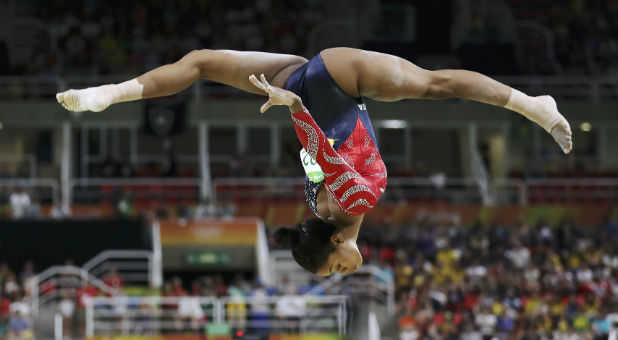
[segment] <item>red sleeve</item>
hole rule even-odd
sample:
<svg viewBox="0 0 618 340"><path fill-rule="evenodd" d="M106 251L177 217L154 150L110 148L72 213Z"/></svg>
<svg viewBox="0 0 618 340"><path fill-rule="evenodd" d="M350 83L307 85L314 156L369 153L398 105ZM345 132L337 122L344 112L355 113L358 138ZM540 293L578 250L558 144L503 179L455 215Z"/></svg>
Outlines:
<svg viewBox="0 0 618 340"><path fill-rule="evenodd" d="M367 180L353 168L335 151L322 131L315 122L307 110L292 114L292 117L297 135L301 143L309 155L315 159L322 169L325 176L326 190L332 195L340 208L348 215L360 215L369 212L377 203L379 194L376 194L378 189Z"/></svg>

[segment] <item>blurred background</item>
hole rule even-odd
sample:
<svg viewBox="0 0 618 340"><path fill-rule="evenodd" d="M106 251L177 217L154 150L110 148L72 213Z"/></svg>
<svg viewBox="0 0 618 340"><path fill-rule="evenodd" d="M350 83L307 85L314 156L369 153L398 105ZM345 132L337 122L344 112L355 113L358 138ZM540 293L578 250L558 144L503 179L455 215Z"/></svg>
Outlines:
<svg viewBox="0 0 618 340"><path fill-rule="evenodd" d="M86 1L0 0L0 340L9 339L403 339L617 339L618 325L618 0L286 0ZM70 114L55 102L55 92L123 81L201 48L251 50L296 54L310 58L326 47L356 47L399 55L427 69L463 68L482 72L531 95L552 94L574 130L574 150L566 157L546 132L521 116L500 108L458 100L367 103L382 156L389 170L389 184L379 206L367 215L358 240L365 262L358 274L320 278L300 270L287 251L275 249L270 235L276 226L293 225L312 215L304 202L303 173L297 154L301 148L288 115L282 109L260 116L257 110L265 99L204 80L173 97L115 105L100 113Z"/></svg>

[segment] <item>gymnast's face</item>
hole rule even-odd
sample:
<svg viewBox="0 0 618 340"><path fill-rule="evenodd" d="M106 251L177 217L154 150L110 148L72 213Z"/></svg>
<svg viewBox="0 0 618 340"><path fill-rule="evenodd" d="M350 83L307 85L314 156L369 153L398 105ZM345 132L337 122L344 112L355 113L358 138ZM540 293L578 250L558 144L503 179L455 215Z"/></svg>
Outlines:
<svg viewBox="0 0 618 340"><path fill-rule="evenodd" d="M331 241L335 246L335 250L331 253L326 262L317 272L318 275L323 276L328 276L338 271L341 274L346 274L357 271L362 264L363 260L355 240L345 240L339 232L331 236Z"/></svg>

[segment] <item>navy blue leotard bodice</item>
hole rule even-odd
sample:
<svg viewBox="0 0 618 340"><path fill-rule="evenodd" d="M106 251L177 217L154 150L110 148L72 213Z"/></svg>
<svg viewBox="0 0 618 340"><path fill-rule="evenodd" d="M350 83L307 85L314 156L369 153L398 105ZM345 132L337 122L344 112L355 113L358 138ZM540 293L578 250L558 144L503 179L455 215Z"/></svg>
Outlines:
<svg viewBox="0 0 618 340"><path fill-rule="evenodd" d="M328 72L320 55L318 54L291 75L286 82L285 89L293 92L300 97L304 105L309 111L316 122L328 138L336 140L333 146L335 150L345 141L355 128L358 116L376 144L374 132L362 97L356 98L348 95L342 91Z"/></svg>
<svg viewBox="0 0 618 340"><path fill-rule="evenodd" d="M372 145L378 146L363 98L350 96L343 92L329 73L319 53L305 64L296 70L286 81L285 89L293 92L298 95L316 123L328 138L334 140L333 148L341 153L340 148L358 127L364 128L373 141ZM307 203L314 213L319 216L317 209L317 194L322 183L315 183L305 177L305 190ZM356 158L354 154L347 152L349 157ZM385 172L376 176L387 176Z"/></svg>

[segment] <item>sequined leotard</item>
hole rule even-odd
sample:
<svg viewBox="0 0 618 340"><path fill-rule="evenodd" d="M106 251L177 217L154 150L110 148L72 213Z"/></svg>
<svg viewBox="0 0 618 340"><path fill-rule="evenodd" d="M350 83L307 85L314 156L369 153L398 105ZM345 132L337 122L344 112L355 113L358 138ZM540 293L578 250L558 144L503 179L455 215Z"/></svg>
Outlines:
<svg viewBox="0 0 618 340"><path fill-rule="evenodd" d="M317 196L320 186L325 182L325 188L332 196L343 211L350 215L361 215L371 210L384 192L387 178L386 168L380 156L372 127L363 99L349 96L340 89L328 72L319 54L291 74L284 87L300 96L307 110L292 115L295 128L302 145L321 167L324 173L324 182L315 183L305 178L305 191L307 203L314 213L319 216L317 209ZM332 147L327 139L335 140Z"/></svg>

